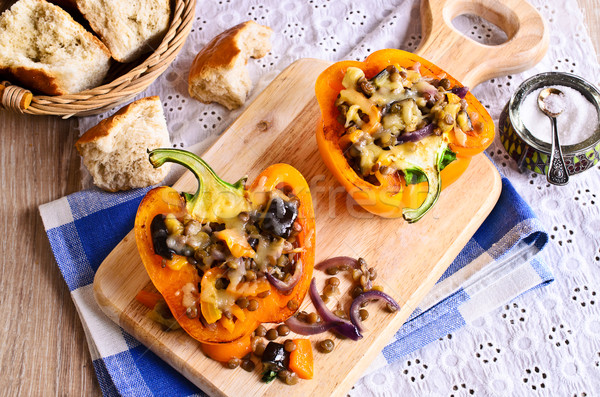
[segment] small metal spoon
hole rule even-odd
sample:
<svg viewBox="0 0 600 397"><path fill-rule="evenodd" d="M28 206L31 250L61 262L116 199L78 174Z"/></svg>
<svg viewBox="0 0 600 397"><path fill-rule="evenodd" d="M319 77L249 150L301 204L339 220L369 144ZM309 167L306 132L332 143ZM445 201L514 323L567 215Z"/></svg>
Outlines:
<svg viewBox="0 0 600 397"><path fill-rule="evenodd" d="M557 185L566 185L569 180L569 176L563 156L559 139L556 117L564 111L564 106L558 110L555 106L548 106L546 101L550 95L559 95L564 101L564 93L558 89L549 87L542 90L538 97L538 105L541 111L547 115L551 119L552 129L552 145L550 161L547 174L547 181L552 184Z"/></svg>

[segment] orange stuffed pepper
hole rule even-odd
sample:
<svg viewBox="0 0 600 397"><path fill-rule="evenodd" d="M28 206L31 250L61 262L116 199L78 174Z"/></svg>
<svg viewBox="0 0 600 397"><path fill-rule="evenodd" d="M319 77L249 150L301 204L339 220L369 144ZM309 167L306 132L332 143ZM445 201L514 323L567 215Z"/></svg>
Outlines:
<svg viewBox="0 0 600 397"><path fill-rule="evenodd" d="M455 79L433 64L414 54L399 50L387 49L374 52L364 62L344 61L333 64L318 77L316 84L316 95L322 116L317 127L317 141L321 156L329 169L360 206L374 214L390 218L402 217L410 223L418 221L434 206L442 189L455 181L467 168L472 156L482 152L492 143L494 136L494 124L489 114L473 95Z"/></svg>
<svg viewBox="0 0 600 397"><path fill-rule="evenodd" d="M249 347L249 336L261 322L282 322L295 312L307 293L313 271L315 239L313 208L309 188L303 176L294 168L285 164L277 164L266 168L246 190L244 178L233 185L222 181L204 161L192 153L175 149L156 149L150 153L150 160L156 168L167 161L182 164L191 170L199 181L196 194L180 193L169 187L159 187L149 191L140 204L135 221L136 242L143 263L154 285L162 296L174 318L189 335L206 344L225 344L243 339Z"/></svg>

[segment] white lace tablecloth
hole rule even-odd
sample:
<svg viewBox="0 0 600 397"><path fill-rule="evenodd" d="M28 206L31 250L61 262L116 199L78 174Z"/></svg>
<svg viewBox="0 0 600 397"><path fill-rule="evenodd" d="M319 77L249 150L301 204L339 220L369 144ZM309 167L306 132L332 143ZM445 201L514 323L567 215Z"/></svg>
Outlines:
<svg viewBox="0 0 600 397"><path fill-rule="evenodd" d="M507 395L591 396L600 394L600 170L598 166L572 178L566 187L547 185L545 177L529 172L520 174L497 138L487 152L538 215L550 234L551 242L542 254L554 273L557 280L550 285L528 293L398 362L363 377L349 393L353 396L377 395L382 396L405 395L432 396ZM204 105L190 98L187 92L187 74L194 56L214 35L235 24L252 19L273 29L273 49L266 57L248 62L255 85L252 95L256 95L283 69L298 58L311 57L331 60L362 59L369 53L380 48L399 48L412 51L418 47L420 40L419 2L415 0L360 1L344 0L274 0L237 2L232 0L198 1L195 25L181 53L170 68L143 95L158 95L162 98L173 143L180 148L196 145L195 151L203 152L242 111L231 112L218 105ZM576 0L550 1L531 1L545 18L550 29L550 46L547 56L534 68L521 74L492 79L472 90L496 121L503 107L521 81L539 72L562 71L577 74L598 86L600 82L600 70ZM458 17L454 25L474 40L490 44L502 42L507 36L485 21L468 17ZM84 131L98 122L99 117L80 119L80 130Z"/></svg>

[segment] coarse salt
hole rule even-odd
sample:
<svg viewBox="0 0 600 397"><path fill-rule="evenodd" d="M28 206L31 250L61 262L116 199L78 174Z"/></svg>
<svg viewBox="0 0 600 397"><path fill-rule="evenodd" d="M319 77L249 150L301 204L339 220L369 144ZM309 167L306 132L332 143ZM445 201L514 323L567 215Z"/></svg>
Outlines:
<svg viewBox="0 0 600 397"><path fill-rule="evenodd" d="M563 111L557 117L557 125L561 146L577 144L592 136L598 126L598 113L594 105L577 90L566 86L551 86L565 93L563 97L556 95L551 95L545 99L546 108L552 112L558 112L561 108ZM521 120L532 136L547 143L551 143L551 120L539 109L537 100L541 91L547 87L542 87L528 94L522 103L519 110Z"/></svg>

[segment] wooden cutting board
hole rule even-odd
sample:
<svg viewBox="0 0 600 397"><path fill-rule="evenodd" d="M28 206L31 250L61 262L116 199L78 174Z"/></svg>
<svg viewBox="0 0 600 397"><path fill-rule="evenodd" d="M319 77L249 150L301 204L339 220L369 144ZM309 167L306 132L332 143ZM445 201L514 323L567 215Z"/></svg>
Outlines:
<svg viewBox="0 0 600 397"><path fill-rule="evenodd" d="M94 281L94 291L99 305L109 317L210 395L236 396L329 395L341 396L347 392L413 311L481 224L495 204L501 190L500 176L491 162L483 155L475 156L465 174L454 184L444 190L436 206L418 223L410 225L400 219L392 220L375 217L357 206L327 170L318 153L314 132L320 114L314 94L314 81L330 63L313 59L303 59L295 62L280 74L202 157L226 180L234 181L247 174L251 182L268 165L279 162L289 163L301 171L310 185L316 214L316 261L339 255L365 258L370 265L378 268L378 283L401 304L401 310L391 315L375 304L370 305L364 338L358 342L337 339L331 334L312 336L313 346L323 338L335 338L335 351L327 355L315 352L315 378L290 387L277 380L268 385L260 382L260 368L249 374L242 369L230 370L203 355L197 342L181 331L167 333L145 316L147 310L133 299L141 289L154 289L137 253L133 232L129 233L100 266ZM460 2L431 0L423 2L422 17L425 38L418 54L434 62L467 85L472 87L484 79L530 67L541 58L546 48L543 23L534 9L525 2L511 0L507 5L488 1ZM501 46L488 47L466 40L448 24L452 17L467 12L482 15L509 32L510 41ZM191 173L187 173L174 185L177 190L195 191L196 182ZM350 279L342 276L341 295L347 297ZM315 271L319 289L323 287L324 273ZM310 306L306 298L303 307Z"/></svg>

